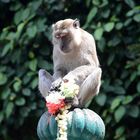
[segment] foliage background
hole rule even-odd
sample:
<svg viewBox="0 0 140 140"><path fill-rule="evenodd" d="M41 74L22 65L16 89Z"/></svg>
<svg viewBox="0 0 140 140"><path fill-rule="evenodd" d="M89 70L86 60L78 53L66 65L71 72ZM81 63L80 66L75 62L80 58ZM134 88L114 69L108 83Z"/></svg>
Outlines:
<svg viewBox="0 0 140 140"><path fill-rule="evenodd" d="M136 0L84 0L70 0L72 1L64 0L32 0L28 1L20 0L0 0L0 79L0 140L28 140L26 139L34 140L38 139L36 133L36 128L38 120L41 115L45 110L45 103L39 93L37 87L38 77L37 73L40 68L44 68L51 72L53 67L52 63L51 24L61 19L68 18L79 18L81 22L81 26L95 36L99 58L103 72L102 81L102 85L100 93L90 104L90 108L97 112L104 120L106 127L106 135L105 140L140 140L140 131L139 127L140 111L140 61L140 1Z"/></svg>

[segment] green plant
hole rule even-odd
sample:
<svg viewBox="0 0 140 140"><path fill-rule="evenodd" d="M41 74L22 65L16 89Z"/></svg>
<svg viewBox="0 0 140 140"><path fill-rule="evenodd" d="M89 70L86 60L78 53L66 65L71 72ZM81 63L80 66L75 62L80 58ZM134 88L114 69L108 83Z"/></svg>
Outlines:
<svg viewBox="0 0 140 140"><path fill-rule="evenodd" d="M136 1L127 1L129 0L112 2L107 0L99 1L90 1L89 5L93 7L89 13L87 19L86 25L84 26L90 30L94 30L93 34L97 42L97 45L100 51L99 56L101 62L101 66L103 70L102 87L99 96L97 96L96 100L92 102L91 107L99 105L97 110L101 113L106 125L107 130L106 131L106 139L123 140L134 139L138 140L140 137L139 133L140 131L137 122L139 118L139 104L140 92L139 90L140 86L139 82L140 72L139 66L140 68L140 37L139 35L140 31L139 27L140 17L140 7ZM91 14L92 11L95 14Z"/></svg>
<svg viewBox="0 0 140 140"><path fill-rule="evenodd" d="M140 82L139 83L140 73L140 66L139 62L140 58L140 30L139 26L140 18L140 5L139 1L133 0L123 0L125 1L118 0L114 1L108 0L89 0L83 1L77 0L69 2L66 0L61 1L53 0L41 0L37 1L33 0L28 1L6 0L1 0L0 3L0 60L0 133L0 139L8 140L25 139L37 139L36 130L37 121L45 109L45 104L38 91L37 85L38 79L37 71L41 68L44 68L52 73L53 66L51 57L52 53L51 34L51 24L61 19L68 18L80 18L81 26L92 34L96 38L97 49L101 66L103 70L102 83L100 94L94 99L90 105L90 108L99 113L105 122L106 128L106 135L105 139L124 140L140 140L140 132L138 124L139 116Z"/></svg>

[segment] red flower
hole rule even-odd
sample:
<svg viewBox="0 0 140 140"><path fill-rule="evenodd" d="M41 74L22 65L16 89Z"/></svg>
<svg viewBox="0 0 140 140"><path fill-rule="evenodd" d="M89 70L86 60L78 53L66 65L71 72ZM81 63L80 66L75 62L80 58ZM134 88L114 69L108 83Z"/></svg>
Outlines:
<svg viewBox="0 0 140 140"><path fill-rule="evenodd" d="M59 110L65 106L65 103L63 99L60 99L60 103L58 104L53 103L49 102L46 102L46 107L48 108L48 112L52 115L55 115Z"/></svg>

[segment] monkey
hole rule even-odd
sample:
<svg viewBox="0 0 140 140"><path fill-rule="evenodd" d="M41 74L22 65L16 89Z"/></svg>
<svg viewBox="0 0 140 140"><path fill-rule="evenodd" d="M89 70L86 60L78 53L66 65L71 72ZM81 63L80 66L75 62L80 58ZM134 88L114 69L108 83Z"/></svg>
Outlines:
<svg viewBox="0 0 140 140"><path fill-rule="evenodd" d="M46 96L50 93L48 91L53 87L57 87L61 82L63 80L74 80L79 87L80 87L79 92L73 104L75 106L79 106L84 107L93 97L99 93L99 91L101 84L101 80L102 70L101 70L97 54L95 42L94 37L89 33L81 28L80 27L80 23L78 19L72 20L74 19L65 19L59 21L52 25L52 34L53 54L53 58L54 72L52 76L48 72L43 69L39 70L39 89L44 98Z"/></svg>

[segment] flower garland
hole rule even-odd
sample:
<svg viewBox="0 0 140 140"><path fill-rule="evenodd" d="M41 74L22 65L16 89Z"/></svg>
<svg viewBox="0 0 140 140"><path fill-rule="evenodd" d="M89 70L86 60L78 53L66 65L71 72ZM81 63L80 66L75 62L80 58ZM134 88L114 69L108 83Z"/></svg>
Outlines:
<svg viewBox="0 0 140 140"><path fill-rule="evenodd" d="M57 138L56 140L67 140L67 119L68 109L72 108L71 107L72 101L77 94L78 94L79 90L79 86L75 84L75 81L71 80L72 81L64 80L61 84L58 90L53 90L46 98L46 107L48 108L48 112L52 115L54 115L56 116L55 120L56 119L58 127ZM70 101L70 102L68 101L69 99Z"/></svg>
<svg viewBox="0 0 140 140"><path fill-rule="evenodd" d="M58 127L57 139L55 140L67 140L67 118L68 110L71 106L70 105L66 105L65 107L61 109L62 113L59 113L55 119L56 119Z"/></svg>

